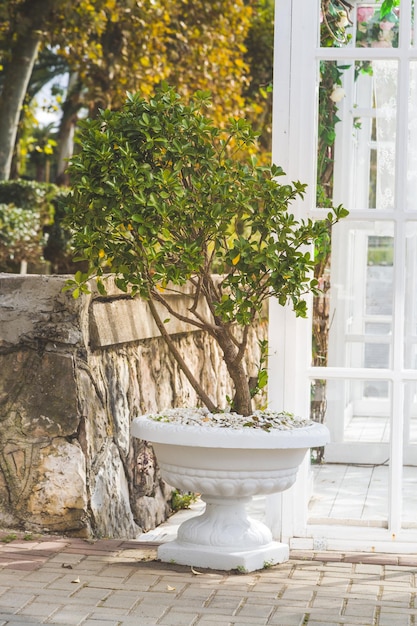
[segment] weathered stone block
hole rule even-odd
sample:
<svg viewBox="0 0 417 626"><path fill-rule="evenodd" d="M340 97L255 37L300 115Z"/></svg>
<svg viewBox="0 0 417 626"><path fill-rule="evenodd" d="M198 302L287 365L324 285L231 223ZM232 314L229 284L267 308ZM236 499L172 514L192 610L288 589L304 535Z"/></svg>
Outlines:
<svg viewBox="0 0 417 626"><path fill-rule="evenodd" d="M24 348L0 355L0 432L2 441L7 441L11 438L19 438L23 437L27 440L38 441L44 438L73 435L77 431L79 419L77 415L77 392L74 374L74 357L70 354Z"/></svg>
<svg viewBox="0 0 417 626"><path fill-rule="evenodd" d="M85 457L78 442L75 440L71 443L62 438L54 438L50 444L40 448L37 461L37 470L34 483L27 502L27 511L29 515L25 526L42 527L47 530L55 532L70 532L87 536L90 534L87 513L88 500L87 494Z"/></svg>

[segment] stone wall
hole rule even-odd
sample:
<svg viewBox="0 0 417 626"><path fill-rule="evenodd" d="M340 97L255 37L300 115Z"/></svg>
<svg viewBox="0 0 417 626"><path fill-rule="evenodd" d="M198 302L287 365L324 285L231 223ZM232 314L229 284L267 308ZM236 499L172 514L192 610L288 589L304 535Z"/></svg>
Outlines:
<svg viewBox="0 0 417 626"><path fill-rule="evenodd" d="M130 421L139 414L171 406L195 405L197 400L194 392L173 360L153 323L146 303L137 298L133 299L112 288L104 299L95 292L75 300L69 293L62 293L65 277L33 275L24 277L0 273L0 526L64 533L79 536L132 537L161 523L170 513L169 501L172 489L161 480L152 449L148 444L130 437ZM220 353L209 337L200 332L192 332L172 319L167 327L188 363L221 406L231 392ZM264 324L252 332L250 361L254 366L259 362L258 339L265 331ZM184 296L178 295L173 306L184 305Z"/></svg>

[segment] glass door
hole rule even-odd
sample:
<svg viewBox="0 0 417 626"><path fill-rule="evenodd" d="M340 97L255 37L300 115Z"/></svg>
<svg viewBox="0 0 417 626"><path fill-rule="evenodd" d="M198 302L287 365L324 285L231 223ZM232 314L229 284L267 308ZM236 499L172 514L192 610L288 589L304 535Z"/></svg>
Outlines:
<svg viewBox="0 0 417 626"><path fill-rule="evenodd" d="M309 184L305 207L297 207L298 215L324 219L331 205L344 204L350 215L332 230L317 259L316 275L323 291L312 303L312 348L305 353L299 338L305 339L307 330L287 313L280 313L285 336L277 342L276 351L284 355L284 371L277 370L284 386L292 386L278 398L272 393L273 402L282 401L287 411L302 408L301 398L308 397L311 418L326 423L333 439L326 449L314 451L316 460L341 491L339 522L344 526L339 537L359 538L354 524L362 525L360 538L370 542L377 538L388 543L412 536L406 533L417 526L417 500L412 491L417 479L417 39L414 33L414 0L376 2L325 0L306 3L302 0L276 2L276 55L275 107L275 162L285 167L290 179L299 179ZM311 525L294 499L298 524L284 513L283 527L299 536L311 536L320 532L336 538L337 532ZM307 471L297 496L309 493ZM323 509L322 524L332 516ZM342 479L335 479L335 469L340 470Z"/></svg>
<svg viewBox="0 0 417 626"><path fill-rule="evenodd" d="M408 497L406 477L417 476L413 466L417 465L414 426L417 414L415 341L416 333L416 253L415 220L417 207L416 130L417 122L416 51L412 28L413 2L402 0L386 11L385 3L354 2L352 11L345 10L346 20L332 21L323 15L329 3L320 3L322 17L317 54L320 76L317 134L317 217L330 201L343 204L350 210L350 216L333 230L323 275L327 289L314 305L312 386L312 414L321 405L321 418L330 428L333 440L324 453L325 463L348 464L366 479L361 488L369 490L370 477L378 475L381 485L377 506L363 507L360 518L364 524L378 519L382 526L397 532L400 528L404 501L399 494ZM317 355L316 327L326 334L326 351ZM320 314L325 306L325 322L320 324ZM356 486L363 484L357 476Z"/></svg>

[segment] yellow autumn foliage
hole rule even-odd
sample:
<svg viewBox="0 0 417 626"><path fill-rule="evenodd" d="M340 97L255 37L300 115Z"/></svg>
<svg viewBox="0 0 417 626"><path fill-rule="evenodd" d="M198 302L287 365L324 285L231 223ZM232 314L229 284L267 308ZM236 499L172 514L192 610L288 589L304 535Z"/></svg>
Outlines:
<svg viewBox="0 0 417 626"><path fill-rule="evenodd" d="M210 114L218 123L232 115L240 115L245 105L242 91L248 80L248 67L244 60L245 41L251 22L252 11L251 4L242 0L231 1L181 0L143 0L139 3L128 0L61 0L59 16L55 21L48 45L54 45L61 55L65 57L72 71L77 72L82 83L86 102L90 115L96 115L98 108L119 108L124 101L127 92L141 91L144 95L151 95L156 85L167 79L185 98L198 90L210 90L213 95L213 104Z"/></svg>

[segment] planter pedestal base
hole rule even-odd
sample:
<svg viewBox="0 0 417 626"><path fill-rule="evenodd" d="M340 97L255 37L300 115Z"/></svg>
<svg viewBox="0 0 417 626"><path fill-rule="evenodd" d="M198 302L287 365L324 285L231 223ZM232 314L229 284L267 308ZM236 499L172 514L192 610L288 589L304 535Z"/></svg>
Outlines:
<svg viewBox="0 0 417 626"><path fill-rule="evenodd" d="M184 565L223 570L237 569L248 572L286 561L289 557L289 546L272 540L271 531L262 523L249 517L246 508L246 503L252 498L248 497L216 497L203 495L202 499L206 502L206 509L204 513L186 521L179 527L177 540L159 546L158 557L165 562L173 562Z"/></svg>
<svg viewBox="0 0 417 626"><path fill-rule="evenodd" d="M250 572L262 569L271 565L281 563L287 561L289 557L289 546L278 542L272 542L266 546L257 549L244 551L222 551L213 547L195 546L191 546L177 540L161 545L158 549L158 558L164 562L196 567L230 571L235 569L245 572Z"/></svg>

